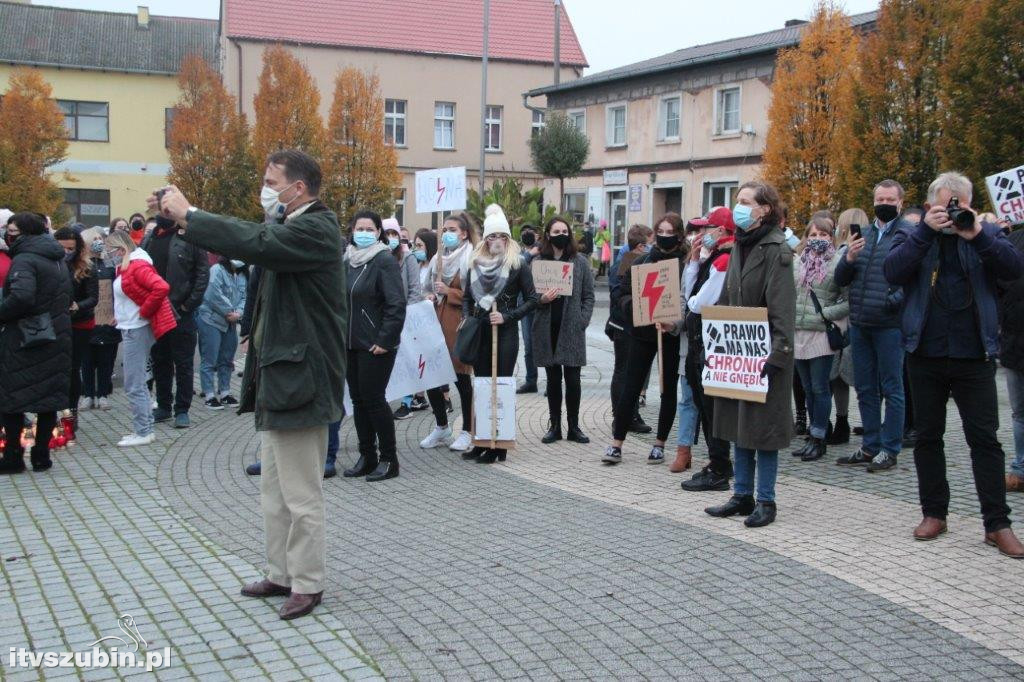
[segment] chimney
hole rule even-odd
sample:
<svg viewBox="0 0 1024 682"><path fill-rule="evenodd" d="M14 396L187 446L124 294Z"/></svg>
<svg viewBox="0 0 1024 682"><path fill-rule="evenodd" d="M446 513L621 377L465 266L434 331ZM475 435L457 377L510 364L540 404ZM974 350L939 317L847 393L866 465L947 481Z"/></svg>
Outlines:
<svg viewBox="0 0 1024 682"><path fill-rule="evenodd" d="M784 27L787 28L804 24L808 24L808 21L799 19L790 19L785 22Z"/></svg>
<svg viewBox="0 0 1024 682"><path fill-rule="evenodd" d="M146 6L138 6L137 11L137 22L138 28L147 30L149 29L150 17L149 8Z"/></svg>

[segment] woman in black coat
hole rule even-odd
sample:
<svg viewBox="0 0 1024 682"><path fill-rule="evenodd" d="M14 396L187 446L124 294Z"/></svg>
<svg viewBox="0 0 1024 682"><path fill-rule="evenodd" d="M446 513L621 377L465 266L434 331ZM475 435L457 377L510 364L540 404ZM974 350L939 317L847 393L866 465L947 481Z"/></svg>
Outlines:
<svg viewBox="0 0 1024 682"><path fill-rule="evenodd" d="M353 417L358 438L360 456L354 467L344 471L344 477L364 477L371 482L384 480L398 476L399 468L393 414L388 405L385 395L395 361L406 310L405 290L399 267L384 237L380 215L369 211L356 213L350 224L351 242L345 254L348 303L347 382L353 408Z"/></svg>
<svg viewBox="0 0 1024 682"><path fill-rule="evenodd" d="M69 404L77 428L78 405L82 387L82 375L81 370L83 359L89 349L91 338L95 327L94 310L98 301L98 278L82 237L71 228L61 228L53 236L65 251L65 260L72 276L73 291L70 309L72 332L72 359Z"/></svg>
<svg viewBox="0 0 1024 682"><path fill-rule="evenodd" d="M536 308L538 300L530 269L524 265L519 245L512 240L509 225L501 208L491 204L488 208L484 226L484 236L471 255L463 281L463 318L481 318L477 357L473 364L474 375L478 377L490 377L492 373L492 333L496 328L498 335L498 376L513 376L518 355L519 323L522 317ZM475 447L462 455L463 459L489 464L506 458L506 450ZM496 302L497 312L490 312Z"/></svg>
<svg viewBox="0 0 1024 682"><path fill-rule="evenodd" d="M17 234L10 251L13 260L4 285L4 295L0 307L0 397L6 441L0 468L0 474L22 473L25 469L24 452L20 442L26 413L37 414L36 441L30 452L33 471L45 471L51 467L49 440L57 421L57 412L68 407L71 370L71 325L69 311L71 303L71 279L64 261L64 249L47 234L43 217L33 213L20 213L13 216L7 235ZM36 342L25 348L26 336L32 329L52 330L55 340Z"/></svg>

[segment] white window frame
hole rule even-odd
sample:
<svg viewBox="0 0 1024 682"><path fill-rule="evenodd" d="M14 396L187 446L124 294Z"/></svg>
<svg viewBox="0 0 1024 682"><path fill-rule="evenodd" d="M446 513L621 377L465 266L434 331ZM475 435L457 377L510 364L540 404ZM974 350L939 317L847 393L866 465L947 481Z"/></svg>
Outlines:
<svg viewBox="0 0 1024 682"><path fill-rule="evenodd" d="M503 105L486 105L485 116L486 144L485 151L494 153L502 151L503 135L503 127L502 123L503 117ZM492 129L497 126L497 147L491 145ZM497 117L492 117L492 112L497 110Z"/></svg>
<svg viewBox="0 0 1024 682"><path fill-rule="evenodd" d="M625 148L628 144L628 106L626 101L608 104L605 108L605 142L607 148ZM614 122L612 111L622 108L624 113L623 136L623 140L620 144L614 141Z"/></svg>
<svg viewBox="0 0 1024 682"><path fill-rule="evenodd" d="M740 135L742 127L742 88L739 84L717 87L714 92L714 136ZM728 129L724 128L724 112L722 109L722 101L724 93L734 90L737 92L737 125L735 129Z"/></svg>
<svg viewBox="0 0 1024 682"><path fill-rule="evenodd" d="M531 133L531 139L541 133L546 125L546 117L544 112L533 110L532 112ZM540 119L538 122L538 115Z"/></svg>
<svg viewBox="0 0 1024 682"><path fill-rule="evenodd" d="M681 138L682 112L682 97L681 92L660 97L658 101L657 126L657 142L679 142ZM666 103L674 100L677 104L677 130L675 135L667 135L668 120L666 114Z"/></svg>
<svg viewBox="0 0 1024 682"><path fill-rule="evenodd" d="M403 148L407 146L408 120L408 100L389 98L385 100L385 114L384 118L385 138L386 143L389 128L391 132L392 140L389 144L393 146ZM388 103L402 104L402 113L392 112L388 112ZM399 141L396 134L397 130L397 124L400 120L402 124L402 139Z"/></svg>
<svg viewBox="0 0 1024 682"><path fill-rule="evenodd" d="M739 187L740 183L738 179L730 179L708 179L703 181L702 188L701 206L703 212L710 211L714 205L711 201L711 194L714 187L731 187L731 193L734 199Z"/></svg>
<svg viewBox="0 0 1024 682"><path fill-rule="evenodd" d="M441 150L452 150L456 149L456 103L448 101L435 101L434 106L434 135L433 139L434 145L434 149ZM438 125L446 122L450 122L451 136L451 146L443 146L439 143L438 134L439 130ZM446 115L438 115L438 106L450 106L452 112L450 116ZM443 142L443 125L441 126L442 138L439 142Z"/></svg>
<svg viewBox="0 0 1024 682"><path fill-rule="evenodd" d="M586 133L587 119L587 110L584 108L580 109L573 109L566 112L571 122L575 123L575 119L578 115L582 117L582 124L576 127L583 132Z"/></svg>

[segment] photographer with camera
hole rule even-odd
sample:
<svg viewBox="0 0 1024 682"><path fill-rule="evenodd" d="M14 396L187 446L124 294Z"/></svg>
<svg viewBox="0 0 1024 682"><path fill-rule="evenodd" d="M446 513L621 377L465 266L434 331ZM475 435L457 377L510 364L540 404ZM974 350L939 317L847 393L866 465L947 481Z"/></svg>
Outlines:
<svg viewBox="0 0 1024 682"><path fill-rule="evenodd" d="M929 186L925 218L917 227L903 229L897 234L883 268L890 283L903 286L905 299L901 323L914 399L915 421L918 433L914 454L923 519L912 534L916 540L931 540L945 532L950 493L945 471L944 435L946 424L946 407L950 394L957 405L970 453L985 529L985 542L1011 558L1024 558L1024 547L1011 531L1003 473L1005 456L996 434L999 414L995 378L999 331L996 281L1016 279L1024 269L1024 256L1006 240L997 225L980 222L971 207L972 181L959 173L943 173Z"/></svg>

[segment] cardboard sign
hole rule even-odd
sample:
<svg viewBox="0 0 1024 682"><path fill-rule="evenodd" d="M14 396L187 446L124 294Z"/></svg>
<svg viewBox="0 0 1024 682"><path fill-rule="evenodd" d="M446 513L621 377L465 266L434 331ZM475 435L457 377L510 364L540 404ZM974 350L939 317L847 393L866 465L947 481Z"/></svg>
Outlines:
<svg viewBox="0 0 1024 682"><path fill-rule="evenodd" d="M406 307L406 315L394 366L384 395L389 402L446 384L455 384L456 378L449 351L433 305L430 301L423 301ZM346 414L352 415L352 405L346 384L344 400Z"/></svg>
<svg viewBox="0 0 1024 682"><path fill-rule="evenodd" d="M702 384L707 395L764 403L768 392L768 378L759 376L771 350L771 339L766 308L753 308L722 306L704 306L701 311L703 339L705 348L706 362L702 370Z"/></svg>
<svg viewBox="0 0 1024 682"><path fill-rule="evenodd" d="M507 447L507 443L515 441L516 437L516 381L514 377L497 377L497 435L498 447ZM492 379L488 377L473 377L474 440L489 445L492 435Z"/></svg>
<svg viewBox="0 0 1024 682"><path fill-rule="evenodd" d="M663 261L632 266L631 272L633 325L637 327L653 325L657 322L674 322L681 319L681 303L679 261L673 258Z"/></svg>
<svg viewBox="0 0 1024 682"><path fill-rule="evenodd" d="M465 166L417 171L415 175L416 199L416 213L422 213L462 210L466 209L466 169Z"/></svg>
<svg viewBox="0 0 1024 682"><path fill-rule="evenodd" d="M94 318L96 326L111 326L115 325L114 310L113 280L108 279L100 279L98 282L98 300L94 310Z"/></svg>
<svg viewBox="0 0 1024 682"><path fill-rule="evenodd" d="M547 260L533 259L531 266L536 292L540 295L553 288L558 290L558 296L571 296L573 289L573 263L553 260Z"/></svg>
<svg viewBox="0 0 1024 682"><path fill-rule="evenodd" d="M1024 165L985 178L986 184L994 211L1000 219L1006 219L1012 224L1019 224L1024 223Z"/></svg>

